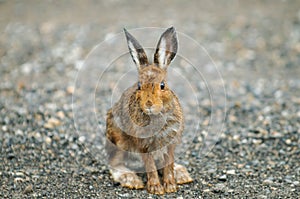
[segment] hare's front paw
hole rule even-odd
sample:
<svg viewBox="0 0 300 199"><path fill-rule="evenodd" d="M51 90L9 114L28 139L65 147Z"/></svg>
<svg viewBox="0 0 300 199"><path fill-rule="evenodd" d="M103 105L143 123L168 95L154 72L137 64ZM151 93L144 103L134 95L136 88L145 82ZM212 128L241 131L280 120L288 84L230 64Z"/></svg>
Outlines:
<svg viewBox="0 0 300 199"><path fill-rule="evenodd" d="M193 180L190 176L187 170L184 166L177 164L176 163L174 168L175 172L175 177L177 184L183 184L192 182Z"/></svg>
<svg viewBox="0 0 300 199"><path fill-rule="evenodd" d="M144 185L140 177L139 177L134 173L125 173L120 176L119 181L121 184L121 186L133 189L140 189L144 188Z"/></svg>
<svg viewBox="0 0 300 199"><path fill-rule="evenodd" d="M175 181L171 182L164 182L164 188L165 192L169 193L174 192L178 191L177 190L177 185Z"/></svg>
<svg viewBox="0 0 300 199"><path fill-rule="evenodd" d="M158 182L159 183L154 183L148 182L147 185L147 189L149 193L154 194L164 194L164 187Z"/></svg>

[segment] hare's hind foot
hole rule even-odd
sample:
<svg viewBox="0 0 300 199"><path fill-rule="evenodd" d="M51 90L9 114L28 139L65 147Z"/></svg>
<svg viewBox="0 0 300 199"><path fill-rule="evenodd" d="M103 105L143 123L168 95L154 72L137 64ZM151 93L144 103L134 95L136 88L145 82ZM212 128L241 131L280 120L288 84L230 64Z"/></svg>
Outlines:
<svg viewBox="0 0 300 199"><path fill-rule="evenodd" d="M193 180L190 176L190 175L185 167L179 164L174 163L176 164L174 164L175 177L177 184L183 184L192 182Z"/></svg>
<svg viewBox="0 0 300 199"><path fill-rule="evenodd" d="M132 189L140 189L144 188L144 184L139 176L137 176L137 174L130 170L125 167L118 167L120 168L115 168L110 170L110 171L115 182L118 182L122 185L120 186L126 187Z"/></svg>
<svg viewBox="0 0 300 199"><path fill-rule="evenodd" d="M141 179L134 173L125 173L120 176L120 180L121 186L126 187L132 189L140 189L144 188L144 185Z"/></svg>

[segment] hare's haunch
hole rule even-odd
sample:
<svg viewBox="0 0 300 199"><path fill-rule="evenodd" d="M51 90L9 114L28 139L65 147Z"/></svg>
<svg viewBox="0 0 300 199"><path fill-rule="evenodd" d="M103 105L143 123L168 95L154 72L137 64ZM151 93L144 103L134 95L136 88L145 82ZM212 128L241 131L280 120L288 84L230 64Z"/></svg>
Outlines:
<svg viewBox="0 0 300 199"><path fill-rule="evenodd" d="M138 70L139 77L137 83L125 91L119 100L107 113L107 127L106 132L107 142L106 147L109 158L113 179L125 187L136 189L144 188L144 184L139 176L124 165L125 151L140 153L147 173L147 191L153 194L162 194L166 192L175 192L177 189L177 184L190 183L192 179L184 166L180 165L174 163L174 153L176 145L180 142L184 126L182 109L180 105L179 101L174 92L170 90L166 81L167 69L177 52L178 43L175 29L172 27L166 30L160 37L154 56L153 64L149 63L147 56L144 50L137 40L125 29L124 30L127 40L128 47L132 58ZM159 178L156 164L157 160L163 162L162 175L162 184Z"/></svg>

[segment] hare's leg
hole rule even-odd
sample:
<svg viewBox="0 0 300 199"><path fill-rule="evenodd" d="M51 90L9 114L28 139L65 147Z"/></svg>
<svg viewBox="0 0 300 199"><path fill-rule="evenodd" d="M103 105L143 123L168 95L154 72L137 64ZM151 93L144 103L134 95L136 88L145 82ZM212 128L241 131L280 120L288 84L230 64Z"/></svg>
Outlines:
<svg viewBox="0 0 300 199"><path fill-rule="evenodd" d="M164 189L160 182L158 175L158 174L153 156L151 153L143 153L141 154L147 174L147 189L149 193L156 194L164 194Z"/></svg>
<svg viewBox="0 0 300 199"><path fill-rule="evenodd" d="M175 162L174 167L175 173L175 177L177 184L183 184L192 182L193 180L190 176L190 175L185 167L179 164L176 164Z"/></svg>
<svg viewBox="0 0 300 199"><path fill-rule="evenodd" d="M164 188L166 192L175 192L177 189L176 181L174 175L174 156L175 146L176 145L172 144L167 147L167 154L164 154L164 158L165 164L166 165L163 169L163 178Z"/></svg>
<svg viewBox="0 0 300 199"><path fill-rule="evenodd" d="M144 185L140 177L135 174L137 173L135 173L128 168L125 167L124 162L124 158L125 152L121 149L119 149L120 143L125 140L123 139L122 138L122 131L114 126L111 119L110 114L108 114L107 123L107 130L106 135L107 139L106 144L106 150L108 157L110 167L110 171L115 182L120 182L121 186L130 188L135 189L139 189L144 187Z"/></svg>

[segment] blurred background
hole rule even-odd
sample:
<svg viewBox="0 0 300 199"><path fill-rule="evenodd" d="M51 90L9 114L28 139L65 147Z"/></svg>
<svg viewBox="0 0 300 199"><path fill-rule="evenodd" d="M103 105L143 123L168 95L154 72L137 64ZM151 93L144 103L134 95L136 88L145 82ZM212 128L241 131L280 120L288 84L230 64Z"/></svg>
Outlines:
<svg viewBox="0 0 300 199"><path fill-rule="evenodd" d="M76 91L75 81L87 55L100 42L111 39L125 28L130 29L149 27L167 28L173 25L177 31L185 34L202 45L214 61L222 77L215 84L225 84L227 102L225 106L223 98L220 103L213 104L208 100L209 94L206 89L193 78L192 82L199 90L200 133L183 143L187 148L180 159L188 168L195 180L193 184L179 187L179 192L169 197L216 197L233 195L265 198L275 196L297 196L299 189L300 167L299 163L300 105L300 0L261 0L243 1L239 0L163 1L124 1L118 0L98 1L94 0L78 1L66 0L62 1L46 0L42 1L0 0L0 156L0 197L129 197L149 197L146 191L129 191L112 182L105 161L100 158L104 156L102 145L93 149L87 147L88 138L74 133L79 127L74 124L74 113L72 109L72 95ZM208 129L213 108L222 120L222 132L216 134ZM100 120L97 127L85 117L78 117L77 123L85 124L83 132L94 131L98 127L105 128L105 121ZM110 105L109 100L100 98L111 93L109 89L98 93L98 113L105 113ZM212 150L204 158L202 150L208 136ZM217 96L224 97L222 87L213 91ZM191 100L187 113L192 112L195 105ZM199 120L187 114L187 121ZM147 40L147 35L143 36L139 41ZM184 66L179 60L177 66Z"/></svg>

